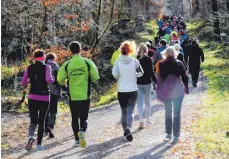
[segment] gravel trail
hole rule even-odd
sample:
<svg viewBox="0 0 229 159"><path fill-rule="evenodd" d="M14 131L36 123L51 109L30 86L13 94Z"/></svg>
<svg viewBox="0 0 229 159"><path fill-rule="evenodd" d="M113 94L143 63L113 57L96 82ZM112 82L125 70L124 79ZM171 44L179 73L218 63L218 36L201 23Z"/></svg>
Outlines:
<svg viewBox="0 0 229 159"><path fill-rule="evenodd" d="M163 141L165 135L164 116L164 106L156 101L156 96L155 93L152 97L152 112L151 119L152 125L141 130L138 129L139 122L138 121L137 110L134 111L135 118L132 129L134 139L133 143L125 142L122 137L123 133L120 123L120 107L117 103L110 106L93 110L89 113L88 128L86 136L87 146L85 149L73 147L74 140L71 123L70 113L58 113L57 124L55 130L55 139L50 139L45 136L43 143L46 148L44 151L38 152L34 149L28 152L24 148L27 141L27 132L29 121L28 114L18 115L11 115L3 113L2 116L2 147L4 144L7 148L2 148L2 157L10 159L10 158L53 159L67 158L84 159L98 159L102 158L113 159L125 158L136 159L151 159L184 157L187 150L180 152L174 152L174 148ZM181 141L187 141L187 139L192 141L192 135L190 132L186 131L194 119L202 100L206 93L206 89L204 86L205 80L201 75L197 88L193 88L190 84L190 95L185 96L182 109Z"/></svg>

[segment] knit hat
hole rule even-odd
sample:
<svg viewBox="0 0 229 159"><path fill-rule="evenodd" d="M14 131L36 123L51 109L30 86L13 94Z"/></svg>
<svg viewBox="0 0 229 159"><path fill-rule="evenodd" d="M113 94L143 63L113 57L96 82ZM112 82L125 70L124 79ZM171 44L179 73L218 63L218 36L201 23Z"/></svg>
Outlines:
<svg viewBox="0 0 229 159"><path fill-rule="evenodd" d="M34 56L34 60L39 61L45 61L45 51L43 50L37 49L36 51L35 49Z"/></svg>

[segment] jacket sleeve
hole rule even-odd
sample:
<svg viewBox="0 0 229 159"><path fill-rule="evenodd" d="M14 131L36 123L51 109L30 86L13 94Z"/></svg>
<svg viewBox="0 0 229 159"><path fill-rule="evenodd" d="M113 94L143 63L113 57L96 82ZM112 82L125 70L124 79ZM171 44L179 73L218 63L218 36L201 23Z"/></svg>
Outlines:
<svg viewBox="0 0 229 159"><path fill-rule="evenodd" d="M142 77L144 73L144 72L140 63L139 60L135 59L135 63L136 67L137 77Z"/></svg>
<svg viewBox="0 0 229 159"><path fill-rule="evenodd" d="M87 61L90 61L90 74L92 82L96 82L99 78L99 74L98 69L94 63L90 60Z"/></svg>
<svg viewBox="0 0 229 159"><path fill-rule="evenodd" d="M55 81L55 77L52 76L52 70L50 66L48 65L46 65L46 82L49 84L53 83Z"/></svg>
<svg viewBox="0 0 229 159"><path fill-rule="evenodd" d="M28 80L29 80L28 77L28 67L27 67L23 75L22 82L21 80L21 85L25 86L29 83Z"/></svg>
<svg viewBox="0 0 229 159"><path fill-rule="evenodd" d="M204 62L204 54L202 49L200 47L200 50L201 62Z"/></svg>
<svg viewBox="0 0 229 159"><path fill-rule="evenodd" d="M153 61L152 62L153 66L157 63L158 57L158 51L156 51L153 57Z"/></svg>
<svg viewBox="0 0 229 159"><path fill-rule="evenodd" d="M114 64L112 71L112 74L116 80L117 79L119 78L119 73L118 62L117 60Z"/></svg>
<svg viewBox="0 0 229 159"><path fill-rule="evenodd" d="M180 61L178 64L180 68L182 81L183 83L185 88L188 89L188 74L187 76L186 71L184 66Z"/></svg>
<svg viewBox="0 0 229 159"><path fill-rule="evenodd" d="M67 65L68 61L64 63L58 72L57 77L57 81L59 84L59 85L63 86L65 83L66 78L67 80L67 73L65 69L66 65Z"/></svg>
<svg viewBox="0 0 229 159"><path fill-rule="evenodd" d="M150 68L151 76L152 81L156 84L157 82L157 80L154 70L152 63L151 59L150 61L149 59L150 66L149 64Z"/></svg>

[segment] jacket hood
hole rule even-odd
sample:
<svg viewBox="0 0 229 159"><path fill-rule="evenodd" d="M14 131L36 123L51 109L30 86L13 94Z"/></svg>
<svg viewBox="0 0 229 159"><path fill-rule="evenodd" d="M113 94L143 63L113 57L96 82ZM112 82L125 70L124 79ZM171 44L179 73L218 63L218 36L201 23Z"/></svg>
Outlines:
<svg viewBox="0 0 229 159"><path fill-rule="evenodd" d="M119 61L123 64L128 64L132 62L133 58L131 56L121 55L120 54Z"/></svg>

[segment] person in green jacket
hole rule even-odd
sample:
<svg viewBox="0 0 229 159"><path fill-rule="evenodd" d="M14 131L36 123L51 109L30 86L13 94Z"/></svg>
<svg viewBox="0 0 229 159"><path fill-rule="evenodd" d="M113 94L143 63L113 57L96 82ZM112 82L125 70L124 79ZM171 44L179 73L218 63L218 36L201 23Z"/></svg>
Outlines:
<svg viewBox="0 0 229 159"><path fill-rule="evenodd" d="M114 65L115 62L121 54L121 53L120 49L119 49L115 51L112 56L111 60L111 64Z"/></svg>
<svg viewBox="0 0 229 159"><path fill-rule="evenodd" d="M168 45L170 45L170 41L171 35L169 34L165 34L167 35L164 35L163 39L165 39Z"/></svg>
<svg viewBox="0 0 229 159"><path fill-rule="evenodd" d="M72 127L74 134L75 138L75 142L74 146L79 146L79 145L84 148L86 147L85 134L87 127L87 123L88 115L90 104L90 91L91 87L90 83L93 82L97 81L99 78L98 70L94 63L89 59L83 58L80 54L81 46L79 42L75 41L73 41L70 45L70 49L73 55L74 55L70 60L65 62L60 69L57 76L57 80L60 85L64 85L66 80L68 81L69 97L69 104L71 112L72 118ZM80 128L79 125L79 120L77 119L80 119Z"/></svg>

